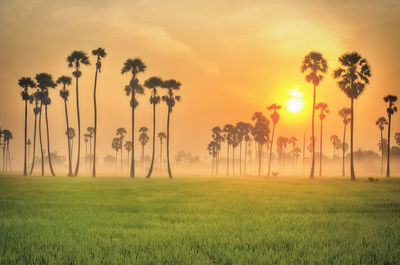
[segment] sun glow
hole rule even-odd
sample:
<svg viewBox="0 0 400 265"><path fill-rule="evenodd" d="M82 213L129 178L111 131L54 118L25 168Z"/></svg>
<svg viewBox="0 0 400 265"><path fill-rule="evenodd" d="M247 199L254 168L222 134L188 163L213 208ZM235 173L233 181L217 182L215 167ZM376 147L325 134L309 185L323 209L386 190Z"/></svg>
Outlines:
<svg viewBox="0 0 400 265"><path fill-rule="evenodd" d="M290 96L286 104L286 106L289 112L293 113L297 113L301 111L302 110L304 105L304 101L302 100L303 96L303 93L297 89L299 88L297 87L293 88L295 89L289 91L288 93Z"/></svg>

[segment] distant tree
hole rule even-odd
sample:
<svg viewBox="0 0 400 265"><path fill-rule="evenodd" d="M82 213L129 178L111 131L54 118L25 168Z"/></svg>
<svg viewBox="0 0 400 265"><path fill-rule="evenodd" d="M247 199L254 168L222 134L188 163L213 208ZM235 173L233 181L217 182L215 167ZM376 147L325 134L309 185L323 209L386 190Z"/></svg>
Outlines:
<svg viewBox="0 0 400 265"><path fill-rule="evenodd" d="M378 127L380 131L380 143L383 143L383 134L384 126L388 124L388 123L385 117L380 117L376 122L376 124ZM382 147L381 152L381 176L383 173L383 164L384 154L384 150Z"/></svg>
<svg viewBox="0 0 400 265"><path fill-rule="evenodd" d="M121 127L122 128L118 128L116 133L117 135L118 137L119 135L120 141L120 146L119 150L121 151L120 162L121 168L121 174L123 171L123 165L122 152L123 154L122 145L124 137L127 132L125 128Z"/></svg>
<svg viewBox="0 0 400 265"><path fill-rule="evenodd" d="M326 59L322 55L321 53L313 51L306 55L302 63L301 70L302 73L307 73L306 78L305 78L307 82L312 82L314 87L313 92L313 100L312 121L312 139L316 135L314 134L315 112L316 90L320 83L323 79L323 75L327 72L328 67ZM310 179L314 179L315 157L315 141L312 141L312 162L310 175Z"/></svg>
<svg viewBox="0 0 400 265"><path fill-rule="evenodd" d="M71 147L71 149L69 151L69 155L71 158L72 161L73 148L74 144L73 146L73 139L75 138L76 134L75 129L71 127L69 127L65 133L66 137L67 136L69 143L69 144Z"/></svg>
<svg viewBox="0 0 400 265"><path fill-rule="evenodd" d="M29 77L23 77L18 80L18 82L19 86L24 90L21 92L22 100L25 101L25 113L24 134L24 164L23 175L26 176L27 174L27 106L28 102L30 95L29 97L28 89L36 87L36 85L34 81Z"/></svg>
<svg viewBox="0 0 400 265"><path fill-rule="evenodd" d="M89 157L89 168L91 171L92 167L92 158L94 162L94 160L95 160L92 155L92 138L94 137L95 131L94 127L88 127L87 129L88 133L89 145L90 154Z"/></svg>
<svg viewBox="0 0 400 265"><path fill-rule="evenodd" d="M163 132L159 132L158 136L160 141L160 175L162 172L162 148L164 139L166 139L166 134Z"/></svg>
<svg viewBox="0 0 400 265"><path fill-rule="evenodd" d="M121 138L117 137L114 137L112 143L112 147L116 153L115 156L115 169L117 172L117 159L118 151L122 149L122 142Z"/></svg>
<svg viewBox="0 0 400 265"><path fill-rule="evenodd" d="M338 87L345 93L347 97L351 99L351 114L350 119L351 123L350 130L351 128L350 153L351 181L355 181L356 178L354 169L353 152L353 142L354 114L354 100L364 91L367 84L369 84L369 79L371 76L371 72L370 67L366 59L361 57L361 55L355 52L343 54L339 59L341 66L334 70L333 77L340 80L337 83Z"/></svg>
<svg viewBox="0 0 400 265"><path fill-rule="evenodd" d="M85 149L86 153L85 151L85 157L86 173L88 170L88 149L89 135L90 135L89 133L85 133L84 135Z"/></svg>
<svg viewBox="0 0 400 265"><path fill-rule="evenodd" d="M157 88L161 86L162 82L161 78L157 77L151 77L145 81L144 86L150 89L151 91L150 102L153 106L153 123L152 144L152 157L151 162L148 173L147 172L146 178L150 178L153 170L155 155L155 141L156 121L156 105L160 103L160 97L159 97L157 92Z"/></svg>
<svg viewBox="0 0 400 265"><path fill-rule="evenodd" d="M133 141L126 141L124 145L125 150L127 151L127 155L128 159L127 161L129 162L129 155L132 150L133 145L132 142Z"/></svg>
<svg viewBox="0 0 400 265"><path fill-rule="evenodd" d="M218 144L215 140L213 140L209 142L207 149L209 153L212 157L212 168L211 175L215 174L214 173L214 170L215 160L217 156Z"/></svg>
<svg viewBox="0 0 400 265"><path fill-rule="evenodd" d="M133 142L135 138L134 135L135 130L134 125L134 113L135 109L138 105L138 102L136 98L136 94L144 94L144 89L139 83L137 76L140 73L145 72L146 66L140 59L136 58L134 59L127 59L125 62L121 72L123 74L131 71L132 76L129 85L125 86L126 95L131 97L130 104L132 111L132 120L131 124L132 128L132 134L131 138ZM135 174L134 151L134 143L133 146L131 161L130 177L135 179Z"/></svg>
<svg viewBox="0 0 400 265"><path fill-rule="evenodd" d="M94 136L93 155L94 159L93 160L93 166L92 177L96 177L96 154L97 134L97 103L96 99L97 83L97 79L98 73L101 73L101 59L105 57L106 57L107 54L103 48L100 47L92 51L92 54L97 57L94 85L94 92L93 96L94 104L94 123L93 134L94 132L93 138Z"/></svg>
<svg viewBox="0 0 400 265"><path fill-rule="evenodd" d="M239 145L239 139L238 128L235 126L234 125L232 132L232 140L231 144L232 148L232 174L235 175L235 150Z"/></svg>
<svg viewBox="0 0 400 265"><path fill-rule="evenodd" d="M144 148L147 143L149 139L149 137L147 133L148 132L148 128L146 127L142 127L137 131L140 133L139 136L139 142L140 142L142 146L141 159L141 169L143 172L145 156L144 152Z"/></svg>
<svg viewBox="0 0 400 265"><path fill-rule="evenodd" d="M215 126L217 127L212 128L212 136L213 140L217 143L217 153L215 161L215 167L216 175L218 175L218 169L219 159L220 155L221 143L225 141L225 139L223 135L222 134L223 131L222 130L219 126Z"/></svg>
<svg viewBox="0 0 400 265"><path fill-rule="evenodd" d="M26 143L28 151L27 154L27 166L29 169L29 163L30 163L29 159L30 155L30 148L31 142L29 138ZM1 137L0 139L0 144L1 142Z"/></svg>
<svg viewBox="0 0 400 265"><path fill-rule="evenodd" d="M266 143L269 138L270 129L269 128L269 120L260 112L255 112L253 116L252 117L252 121L255 121L254 130L253 129L254 141L258 143L259 160L258 171L258 175L261 176L261 170L262 150L262 146Z"/></svg>
<svg viewBox="0 0 400 265"><path fill-rule="evenodd" d="M10 130L5 129L5 130L1 131L3 132L4 143L3 141L3 171L4 169L4 155L5 157L5 171L8 171L7 164L7 160L11 172L12 168L11 167L11 159L10 155L9 146L10 140L14 139ZM6 149L6 154L5 152Z"/></svg>
<svg viewBox="0 0 400 265"><path fill-rule="evenodd" d="M345 153L347 149L346 147L345 149L346 141L346 131L347 125L351 120L351 110L350 108L346 108L344 107L338 112L340 117L343 119L344 127L344 131L342 145L343 143L342 150L342 175L344 178L345 174Z"/></svg>
<svg viewBox="0 0 400 265"><path fill-rule="evenodd" d="M275 127L280 117L278 113L277 112L281 107L281 105L273 104L269 106L266 109L274 112L270 116L273 123L272 136L271 138L269 152L270 150L269 158L268 171L267 176L270 176L271 169L272 153L273 144L275 131Z"/></svg>
<svg viewBox="0 0 400 265"><path fill-rule="evenodd" d="M297 167L297 162L301 152L301 149L299 147L295 147L292 151L292 154L294 158L295 162L295 171Z"/></svg>
<svg viewBox="0 0 400 265"><path fill-rule="evenodd" d="M335 152L337 148L336 148L338 144L337 144L339 140L339 137L336 135L331 135L330 140L333 146L334 153L333 154L333 158L337 157L336 156L336 153Z"/></svg>
<svg viewBox="0 0 400 265"><path fill-rule="evenodd" d="M248 124L248 128L247 132L244 136L245 146L245 153L244 170L244 175L248 175L246 174L247 164L247 158L248 150L248 146L252 140L250 136L251 133L254 129L252 125L250 124Z"/></svg>
<svg viewBox="0 0 400 265"><path fill-rule="evenodd" d="M231 144L232 146L234 134L234 126L231 124L227 124L223 127L224 139L226 140L227 146L227 176L229 176L229 148Z"/></svg>
<svg viewBox="0 0 400 265"><path fill-rule="evenodd" d="M322 138L323 130L323 121L329 112L327 103L320 102L322 103L318 103L316 107L317 110L320 109L320 117L319 115L321 123L320 134L320 167L319 176L322 176L322 165L323 153L322 146L323 140L322 142L323 136Z"/></svg>
<svg viewBox="0 0 400 265"><path fill-rule="evenodd" d="M237 140L239 144L239 167L240 175L242 175L242 143L246 136L248 136L252 127L253 126L249 123L243 122L239 122L236 124L236 128ZM245 152L246 154L246 149Z"/></svg>
<svg viewBox="0 0 400 265"><path fill-rule="evenodd" d="M382 138L378 143L378 147L381 152L381 156L383 157L384 152L387 152L388 144L386 139L384 138ZM381 163L383 159L381 157Z"/></svg>
<svg viewBox="0 0 400 265"><path fill-rule="evenodd" d="M170 116L174 107L176 102L178 102L182 99L179 95L175 95L176 92L180 89L181 85L181 83L173 79L171 79L163 82L161 86L166 89L167 89L167 95L162 96L162 99L166 104L168 108L167 121L167 162L169 178L173 179L172 178L172 176L170 164L169 147L170 135Z"/></svg>
<svg viewBox="0 0 400 265"><path fill-rule="evenodd" d="M67 106L67 101L69 96L69 92L66 88L67 85L68 87L71 83L71 78L67 76L60 76L56 82L58 84L62 84L63 86L61 90L60 91L60 97L63 98L64 102L64 106L66 118L66 122L67 132L69 129L69 122ZM68 148L68 176L73 176L72 170L71 153L70 149L71 151L70 141L67 134Z"/></svg>
<svg viewBox="0 0 400 265"><path fill-rule="evenodd" d="M287 144L289 143L289 139L287 137L283 137L281 136L277 138L277 150L280 157L281 162L283 157L283 162L281 163L282 169L282 170L281 174L283 175L285 168L285 160Z"/></svg>
<svg viewBox="0 0 400 265"><path fill-rule="evenodd" d="M33 147L33 151L31 168L29 173L30 175L32 174L35 163L35 159L36 141L37 121L37 117L40 113L41 111L41 107L39 107L39 105L41 94L40 90L38 89L33 95L33 99L31 103L34 101L35 102L35 106L33 110L35 116L34 123L34 132Z"/></svg>
<svg viewBox="0 0 400 265"><path fill-rule="evenodd" d="M397 108L394 104L397 100L397 96L393 95L388 95L384 97L384 101L388 103L389 103L389 105L387 109L388 117L388 138L387 136L388 146L387 165L387 170L386 177L390 177L390 141L391 121L391 117L396 111L397 113Z"/></svg>
<svg viewBox="0 0 400 265"><path fill-rule="evenodd" d="M400 132L399 132L395 134L395 139L397 144L400 145Z"/></svg>

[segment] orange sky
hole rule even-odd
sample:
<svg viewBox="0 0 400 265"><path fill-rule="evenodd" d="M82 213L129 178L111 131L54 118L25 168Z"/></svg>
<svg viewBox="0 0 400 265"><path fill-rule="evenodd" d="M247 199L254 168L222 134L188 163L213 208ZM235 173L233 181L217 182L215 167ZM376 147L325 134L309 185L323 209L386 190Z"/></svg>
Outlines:
<svg viewBox="0 0 400 265"><path fill-rule="evenodd" d="M329 73L318 89L317 100L327 102L331 112L325 120L326 152L332 154L329 136L333 134L342 135L342 123L337 113L340 108L349 105L349 101L337 87L331 73L337 66L337 59L343 52L355 50L368 59L373 73L371 84L355 104L355 148L377 149L379 132L375 125L376 118L386 114L382 97L389 93L400 95L398 76L400 68L400 1L315 1L208 1L154 1L97 1L2 0L0 4L0 101L0 126L11 129L14 135L14 155L23 150L23 106L17 81L21 76L33 76L39 72L49 72L56 78L61 75L71 75L72 70L67 68L66 57L75 49L88 52L100 46L106 49L108 55L104 60L98 86L100 158L113 153L111 142L117 128L122 126L130 129L130 106L123 89L129 78L119 73L126 58L140 57L148 66L147 71L139 78L143 81L152 75L179 80L182 84L181 94L183 101L176 106L172 115L172 155L180 150L187 150L204 158L212 126L249 120L255 111L266 111L266 106L273 103L286 104L289 90L296 86L305 94L305 110L298 114L291 114L284 109L277 130L277 135L302 137L304 131L310 136L311 100L311 85L305 82L299 68L303 57L311 50L320 51L328 61ZM66 141L63 103L57 91L51 91L52 104L49 108L53 149L65 154ZM92 93L95 68L93 64L82 68L80 94L83 128L91 126L93 113ZM145 126L151 128L152 114L148 92L139 99L136 127ZM72 127L76 127L75 96L73 83L69 105ZM158 128L165 131L166 107L162 103L158 108ZM393 132L400 132L400 113L393 117ZM29 109L29 121L33 119L32 109ZM28 133L32 139L32 121Z"/></svg>

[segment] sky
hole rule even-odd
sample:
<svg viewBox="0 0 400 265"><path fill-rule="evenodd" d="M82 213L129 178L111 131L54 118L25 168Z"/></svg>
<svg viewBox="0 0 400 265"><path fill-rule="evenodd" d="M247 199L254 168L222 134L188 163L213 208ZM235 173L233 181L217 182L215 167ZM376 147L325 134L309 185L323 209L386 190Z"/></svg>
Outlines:
<svg viewBox="0 0 400 265"><path fill-rule="evenodd" d="M284 105L276 132L277 136L311 136L312 85L305 81L299 67L305 55L311 51L320 51L328 62L328 74L317 89L317 102L327 102L330 112L324 122L324 144L328 153L334 152L328 138L333 134L342 135L343 125L337 110L350 105L350 101L337 87L331 73L338 65L338 57L345 52L356 51L368 60L372 70L371 83L355 103L355 148L371 149L376 151L379 134L375 121L381 116L386 116L386 105L382 99L387 93L400 95L398 79L400 67L400 2L396 0L369 1L351 0L318 1L210 0L196 1L160 0L124 1L88 0L84 1L68 0L61 1L39 0L1 0L0 5L0 126L13 132L12 152L16 163L22 163L24 116L24 107L17 81L22 76L34 77L36 73L45 72L52 74L55 79L62 75L72 76L72 69L67 67L66 57L74 50L83 50L89 54L91 65L82 67L79 91L81 114L81 125L84 129L93 124L93 87L95 67L91 50L101 47L105 48L108 55L104 58L98 82L98 136L99 142L98 153L100 158L113 153L111 143L118 127L125 127L130 135L130 115L129 98L125 96L124 87L129 81L129 75L122 75L121 71L124 61L129 58L141 58L147 66L146 72L138 77L142 82L153 75L166 79L174 78L182 83L180 94L183 100L174 107L171 119L171 151L173 155L180 150L186 150L205 159L207 155L206 147L211 138L211 127L242 121L250 122L253 113L258 110L269 116L265 107L273 103ZM49 93L53 101L49 109L50 137L53 150L66 155L65 122L64 105L57 88ZM147 126L151 132L152 109L149 103L149 91L139 98L139 106L136 112L136 128ZM288 112L285 104L290 98L289 91L295 87L304 94L305 108L297 114ZM77 128L75 93L73 81L68 104L71 126ZM157 132L165 131L167 110L164 103L157 106ZM30 107L28 119L28 137L32 139L33 129L33 113ZM400 113L393 116L393 132L400 132ZM320 133L317 119L316 134ZM145 150L150 153L150 143ZM141 151L137 147L136 157Z"/></svg>

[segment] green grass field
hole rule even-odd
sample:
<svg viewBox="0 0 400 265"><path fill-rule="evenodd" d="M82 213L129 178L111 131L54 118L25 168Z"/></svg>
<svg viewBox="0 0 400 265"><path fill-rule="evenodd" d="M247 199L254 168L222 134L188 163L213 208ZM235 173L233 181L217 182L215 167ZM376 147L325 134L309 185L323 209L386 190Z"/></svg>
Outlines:
<svg viewBox="0 0 400 265"><path fill-rule="evenodd" d="M362 178L355 183L342 179L309 180L252 178L213 178L203 177L167 179L146 179L103 178L93 179L89 178L0 176L0 264L235 264L400 264L400 179L381 179L373 184Z"/></svg>

